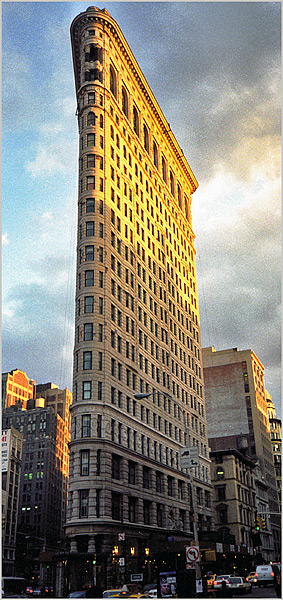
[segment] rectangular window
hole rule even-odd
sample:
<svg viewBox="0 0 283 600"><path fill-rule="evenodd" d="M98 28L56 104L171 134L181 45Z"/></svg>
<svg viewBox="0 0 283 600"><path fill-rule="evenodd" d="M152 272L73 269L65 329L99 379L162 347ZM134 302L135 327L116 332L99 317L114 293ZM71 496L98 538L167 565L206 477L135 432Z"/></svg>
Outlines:
<svg viewBox="0 0 283 600"><path fill-rule="evenodd" d="M112 492L112 519L115 520L121 521L122 517L122 495L118 493L114 492Z"/></svg>
<svg viewBox="0 0 283 600"><path fill-rule="evenodd" d="M92 353L91 351L87 351L83 353L83 369L86 370L92 369Z"/></svg>
<svg viewBox="0 0 283 600"><path fill-rule="evenodd" d="M129 462L128 481L130 484L135 485L136 483L136 470L137 464L134 462L130 460Z"/></svg>
<svg viewBox="0 0 283 600"><path fill-rule="evenodd" d="M120 480L121 458L121 457L117 455L113 454L112 455L112 478L115 479Z"/></svg>
<svg viewBox="0 0 283 600"><path fill-rule="evenodd" d="M87 176L86 181L86 189L88 190L95 189L95 176Z"/></svg>
<svg viewBox="0 0 283 600"><path fill-rule="evenodd" d="M89 474L90 453L90 451L88 450L81 450L81 462L80 460L81 468L81 476L88 476Z"/></svg>
<svg viewBox="0 0 283 600"><path fill-rule="evenodd" d="M83 387L83 399L86 400L91 399L91 381L86 381L82 383Z"/></svg>
<svg viewBox="0 0 283 600"><path fill-rule="evenodd" d="M86 223L86 237L90 237L94 236L94 232L95 230L94 225L94 221L89 221L87 222Z"/></svg>
<svg viewBox="0 0 283 600"><path fill-rule="evenodd" d="M95 212L95 199L93 198L87 198L86 201L86 213L91 213Z"/></svg>
<svg viewBox="0 0 283 600"><path fill-rule="evenodd" d="M146 489L150 489L150 470L148 467L144 466L143 467L143 487Z"/></svg>
<svg viewBox="0 0 283 600"><path fill-rule="evenodd" d="M85 323L84 326L84 341L88 341L93 340L93 323Z"/></svg>
<svg viewBox="0 0 283 600"><path fill-rule="evenodd" d="M88 155L87 156L87 168L95 168L95 154L90 154Z"/></svg>
<svg viewBox="0 0 283 600"><path fill-rule="evenodd" d="M144 500L143 504L144 512L144 523L148 525L150 525L151 519L150 520L151 508L151 502L147 500Z"/></svg>
<svg viewBox="0 0 283 600"><path fill-rule="evenodd" d="M129 497L128 501L129 511L129 521L132 522L136 522L137 510L137 498Z"/></svg>
<svg viewBox="0 0 283 600"><path fill-rule="evenodd" d="M93 313L94 303L94 297L92 296L86 296L84 299L84 312L87 313Z"/></svg>
<svg viewBox="0 0 283 600"><path fill-rule="evenodd" d="M89 133L91 134L87 134L87 145L88 147L96 145L95 144L95 134L93 133Z"/></svg>
<svg viewBox="0 0 283 600"><path fill-rule="evenodd" d="M91 435L91 415L89 414L85 414L87 415L82 415L82 433L81 437L83 438L92 436Z"/></svg>
<svg viewBox="0 0 283 600"><path fill-rule="evenodd" d="M89 490L80 490L79 493L80 502L79 503L79 518L84 518L88 517L89 501Z"/></svg>
<svg viewBox="0 0 283 600"><path fill-rule="evenodd" d="M161 504L157 503L157 525L158 527L162 527L163 525L163 518L164 508Z"/></svg>
<svg viewBox="0 0 283 600"><path fill-rule="evenodd" d="M85 272L85 287L89 287L94 285L94 271L92 270L88 270L86 271Z"/></svg>

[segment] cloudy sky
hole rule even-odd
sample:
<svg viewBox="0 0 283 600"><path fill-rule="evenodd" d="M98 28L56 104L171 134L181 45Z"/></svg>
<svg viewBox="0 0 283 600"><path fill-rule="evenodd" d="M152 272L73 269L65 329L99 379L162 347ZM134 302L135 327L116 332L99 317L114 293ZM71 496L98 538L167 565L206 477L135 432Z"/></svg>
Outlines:
<svg viewBox="0 0 283 600"><path fill-rule="evenodd" d="M281 207L280 176L280 2L94 2L97 7L107 9L120 26L199 183L199 187L193 196L193 224L196 235L197 273L200 308L202 346L212 345L218 350L231 347L252 348L265 366L265 382L280 415L280 332L281 320L280 297L280 211ZM74 314L78 131L75 113L76 103L69 30L73 18L89 6L92 2L3 2L2 9L3 68L2 74L3 102L2 144L3 152L2 213L3 237L3 371L20 368L39 383L49 381L71 388Z"/></svg>

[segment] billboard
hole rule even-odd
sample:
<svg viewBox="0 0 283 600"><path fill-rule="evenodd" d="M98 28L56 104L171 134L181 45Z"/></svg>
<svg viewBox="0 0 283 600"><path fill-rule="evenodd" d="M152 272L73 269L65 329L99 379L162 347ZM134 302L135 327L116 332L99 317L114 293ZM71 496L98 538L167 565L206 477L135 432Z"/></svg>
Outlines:
<svg viewBox="0 0 283 600"><path fill-rule="evenodd" d="M177 583L176 577L176 573L175 571L173 572L166 572L160 573L160 592L161 598L166 598L175 597L176 595Z"/></svg>
<svg viewBox="0 0 283 600"><path fill-rule="evenodd" d="M1 449L2 467L2 472L7 472L8 468L10 453L11 429L2 431L2 445Z"/></svg>

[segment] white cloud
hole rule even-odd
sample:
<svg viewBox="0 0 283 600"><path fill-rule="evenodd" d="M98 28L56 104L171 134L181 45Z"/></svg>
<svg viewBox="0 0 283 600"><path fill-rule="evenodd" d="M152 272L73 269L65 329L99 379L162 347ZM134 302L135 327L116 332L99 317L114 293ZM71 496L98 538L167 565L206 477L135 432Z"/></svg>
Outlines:
<svg viewBox="0 0 283 600"><path fill-rule="evenodd" d="M10 243L9 235L8 232L4 232L2 236L2 245L4 246L8 246Z"/></svg>

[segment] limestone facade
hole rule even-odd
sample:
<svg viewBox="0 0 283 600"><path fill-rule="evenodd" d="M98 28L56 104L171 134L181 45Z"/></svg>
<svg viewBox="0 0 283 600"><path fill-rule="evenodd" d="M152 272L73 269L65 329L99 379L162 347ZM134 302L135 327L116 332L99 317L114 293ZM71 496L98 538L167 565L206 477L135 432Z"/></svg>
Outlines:
<svg viewBox="0 0 283 600"><path fill-rule="evenodd" d="M180 450L186 445L199 446L200 466L194 473L195 483L202 491L203 500L199 510L204 527L210 528L212 524L210 467L206 421L195 261L194 236L191 217L191 197L198 184L119 27L106 10L90 7L73 21L71 29L79 131L79 178L76 302L76 327L70 460L69 504L66 531L74 553L86 535L88 548L99 547L99 534L106 533L100 554L111 558L114 545L121 552L118 533L127 531L128 540L138 530L150 553L158 538L165 548L170 531L181 542L192 540L189 493L189 475L180 467ZM137 393L151 394L143 399L134 398Z"/></svg>

